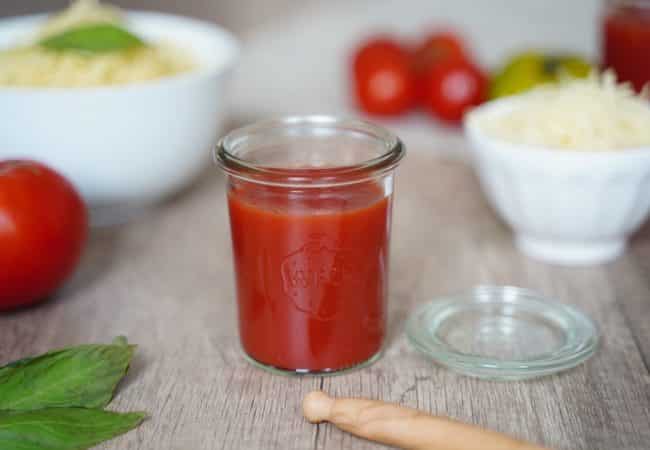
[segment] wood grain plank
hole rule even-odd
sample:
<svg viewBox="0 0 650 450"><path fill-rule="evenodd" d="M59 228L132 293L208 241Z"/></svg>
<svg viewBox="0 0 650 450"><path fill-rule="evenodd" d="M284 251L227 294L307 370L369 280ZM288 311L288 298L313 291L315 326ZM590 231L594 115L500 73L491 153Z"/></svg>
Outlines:
<svg viewBox="0 0 650 450"><path fill-rule="evenodd" d="M636 344L642 356L647 373L650 374L650 321L648 317L650 311L650 225L647 233L644 229L643 234L639 234L633 242L633 246L627 257L613 264L610 279L611 284L617 286L617 297Z"/></svg>
<svg viewBox="0 0 650 450"><path fill-rule="evenodd" d="M399 172L393 236L389 336L384 358L372 367L346 375L328 378L285 378L271 375L249 366L240 355L236 323L236 309L223 179L214 172L207 173L196 186L134 223L94 235L77 277L51 303L0 317L0 363L54 347L92 341L103 342L123 333L140 346L138 356L112 407L118 410L148 410L152 417L136 431L99 447L103 449L201 450L206 449L368 449L381 447L355 438L326 425L316 427L303 421L299 408L303 395L319 386L335 395L376 397L485 426L562 450L646 450L650 441L650 376L643 362L647 351L648 283L650 268L647 260L650 237L637 237L630 253L612 265L581 269L569 269L550 266L524 258L513 246L510 233L486 204L470 168L458 161L436 159L433 155L413 151ZM429 361L409 347L403 332L404 322L414 307L435 296L457 292L481 283L513 284L532 288L582 309L598 323L604 337L600 352L586 364L565 373L528 382L496 383L459 376Z"/></svg>
<svg viewBox="0 0 650 450"><path fill-rule="evenodd" d="M550 266L527 259L513 247L510 232L494 215L478 193L478 187L468 168L453 162L427 164L420 159L407 166L408 176L400 178L396 218L393 260L397 268L392 279L391 315L398 318L391 333L392 339L384 359L366 371L325 380L324 388L335 395L372 397L390 400L491 428L558 449L644 449L650 441L648 399L650 386L644 364L618 300L622 287L613 281L617 276L616 267L598 267L586 269L569 269ZM562 374L526 382L504 383L482 381L456 375L431 363L411 349L403 336L403 321L414 306L434 296L462 291L477 284L509 284L533 288L564 302L579 306L598 323L605 338L599 353L587 364ZM373 444L365 442L353 443L354 439L326 425L321 431L318 449L374 448ZM629 289L636 293L645 288L640 277L626 283ZM621 264L637 267L633 256L626 256ZM405 268L418 267L418 275L404 276ZM413 254L418 255L417 263L408 264ZM408 216L417 210L419 219Z"/></svg>
<svg viewBox="0 0 650 450"><path fill-rule="evenodd" d="M85 342L105 342L122 333L140 347L132 369L111 407L117 410L146 410L151 418L137 430L100 447L107 449L194 449L270 448L305 449L313 446L316 429L301 419L299 405L304 394L320 385L319 379L294 379L272 376L252 367L242 359L238 341L229 237L222 178L215 172L207 175L200 185L134 224L94 235L81 270L71 284L55 299L43 306L0 317L0 362L61 346Z"/></svg>

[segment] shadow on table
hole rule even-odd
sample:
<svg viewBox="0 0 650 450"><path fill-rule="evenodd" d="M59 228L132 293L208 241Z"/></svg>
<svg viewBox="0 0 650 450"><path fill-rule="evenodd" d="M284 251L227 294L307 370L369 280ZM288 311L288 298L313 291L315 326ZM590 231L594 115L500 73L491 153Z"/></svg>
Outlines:
<svg viewBox="0 0 650 450"><path fill-rule="evenodd" d="M46 310L52 305L62 303L73 297L76 292L81 291L101 278L108 270L114 261L114 256L118 243L119 227L110 227L112 228L90 229L87 243L76 270L60 289L47 298L34 304L4 312L3 315L18 315L39 309Z"/></svg>
<svg viewBox="0 0 650 450"><path fill-rule="evenodd" d="M641 227L632 237L631 241L631 245L640 244L646 244L650 243L650 220L647 220Z"/></svg>
<svg viewBox="0 0 650 450"><path fill-rule="evenodd" d="M84 289L97 281L107 272L114 262L114 256L119 245L119 236L123 226L114 226L110 227L89 229L89 234L88 241L77 270L59 293L57 293L55 301L66 301L63 299L71 297L71 294Z"/></svg>
<svg viewBox="0 0 650 450"><path fill-rule="evenodd" d="M147 366L152 363L152 358L146 356L144 352L136 350L136 352L130 364L126 374L119 384L116 391L115 397L119 396L122 392L128 388L139 379Z"/></svg>

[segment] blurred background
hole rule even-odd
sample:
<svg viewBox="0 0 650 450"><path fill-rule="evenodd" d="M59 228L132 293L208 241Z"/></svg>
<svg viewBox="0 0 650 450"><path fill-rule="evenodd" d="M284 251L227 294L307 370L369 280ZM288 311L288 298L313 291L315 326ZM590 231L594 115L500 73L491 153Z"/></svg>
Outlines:
<svg viewBox="0 0 650 450"><path fill-rule="evenodd" d="M281 14L286 11L315 1L313 0L187 0L182 1L172 0L117 0L108 2L126 8L149 10L156 10L193 16L209 20L241 30L261 23L276 14ZM12 15L62 9L68 4L69 0L2 0L0 7L0 16Z"/></svg>
<svg viewBox="0 0 650 450"><path fill-rule="evenodd" d="M348 87L348 58L358 41L376 32L395 32L406 39L415 39L430 29L447 26L458 30L466 39L477 60L488 68L495 68L517 50L534 48L577 52L590 58L597 58L599 17L604 0L493 0L482 2L471 0L404 0L396 1L360 0L186 0L182 2L171 0L113 0L114 4L129 8L164 11L183 14L219 23L234 32L244 41L244 51L231 87L232 114L242 120L272 114L320 112L325 113L353 113ZM60 9L69 3L65 0L3 0L0 6L0 15L4 16ZM401 118L398 125L411 130L411 120ZM429 121L429 128L439 126ZM423 131L416 127L414 132Z"/></svg>
<svg viewBox="0 0 650 450"><path fill-rule="evenodd" d="M358 26L385 24L397 29L408 29L413 26L421 26L452 19L457 25L471 27L481 24L474 32L490 31L495 35L490 41L507 34L518 37L509 44L514 45L535 42L539 44L578 44L584 48L592 49L593 31L596 25L594 19L603 0L493 0L482 2L470 0L301 0L188 0L115 0L108 2L127 8L163 11L184 14L216 22L242 32L276 20L286 19L302 12L336 14L350 18L339 24L331 23L331 27L339 31L356 22ZM68 0L2 0L0 7L0 16L5 16L62 9L68 4ZM311 16L310 24L319 18Z"/></svg>
<svg viewBox="0 0 650 450"><path fill-rule="evenodd" d="M211 107L218 103L219 110L224 112L223 128L209 113L202 112L200 116L216 123L210 131L220 135L232 128L264 118L283 115L326 114L350 117L370 118L398 134L410 150L439 153L465 159L467 150L458 120L452 123L432 114L424 114L426 104L389 116L370 116L368 108L360 107L357 98L359 83L352 83L352 58L362 42L377 34L395 36L405 49L412 49L434 30L452 30L464 44L473 67L478 67L485 79L491 78L520 51L575 55L597 64L600 57L600 39L606 0L327 0L105 0L125 9L161 11L217 23L235 34L239 41L241 50L222 96L202 96L206 103L193 98L187 108L203 103ZM69 4L69 0L1 0L0 17L61 10ZM161 31L165 40L173 41L180 30L170 26ZM192 149L206 156L208 145L195 145ZM546 71L545 58L537 58L538 72ZM169 91L159 101L166 106L171 103ZM515 84L529 76L526 70L514 79ZM163 123L151 114L142 114L153 123ZM152 130L152 139L160 136L157 125ZM7 116L15 115L15 109L7 109ZM156 114L164 112L165 107L155 108ZM179 126L175 118L169 118L174 127ZM95 176L87 184L97 185ZM61 144L63 149L71 146L66 142ZM8 125L7 134L16 126ZM198 135L188 128L189 136ZM157 148L150 143L142 147ZM102 122L95 119L93 126Z"/></svg>

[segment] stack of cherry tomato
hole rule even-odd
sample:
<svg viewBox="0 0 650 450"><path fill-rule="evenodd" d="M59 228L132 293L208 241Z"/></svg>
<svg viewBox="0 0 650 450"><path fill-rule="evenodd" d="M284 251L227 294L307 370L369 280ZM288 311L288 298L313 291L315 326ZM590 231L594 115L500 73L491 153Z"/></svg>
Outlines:
<svg viewBox="0 0 650 450"><path fill-rule="evenodd" d="M448 123L459 123L467 110L481 103L486 99L488 90L488 77L473 61L461 39L453 32L437 32L426 37L418 46L410 48L392 37L376 37L365 42L356 51L353 62L354 89L359 106L369 114L389 116L402 114L419 106L423 108L435 117Z"/></svg>

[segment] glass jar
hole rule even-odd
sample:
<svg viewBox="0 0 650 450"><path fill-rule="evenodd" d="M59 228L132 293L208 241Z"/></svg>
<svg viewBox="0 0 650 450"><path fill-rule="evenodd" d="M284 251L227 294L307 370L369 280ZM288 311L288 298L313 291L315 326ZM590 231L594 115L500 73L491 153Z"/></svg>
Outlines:
<svg viewBox="0 0 650 450"><path fill-rule="evenodd" d="M604 70L610 68L615 71L620 81L628 81L640 92L644 85L650 81L650 0L609 0L606 4L602 25L602 61Z"/></svg>
<svg viewBox="0 0 650 450"><path fill-rule="evenodd" d="M262 122L233 131L220 141L215 158L227 175L227 190L238 304L240 337L243 349L250 362L269 370L284 373L331 373L367 364L379 358L385 336L389 249L394 171L406 151L399 139L381 128L365 122L322 116L305 116Z"/></svg>

